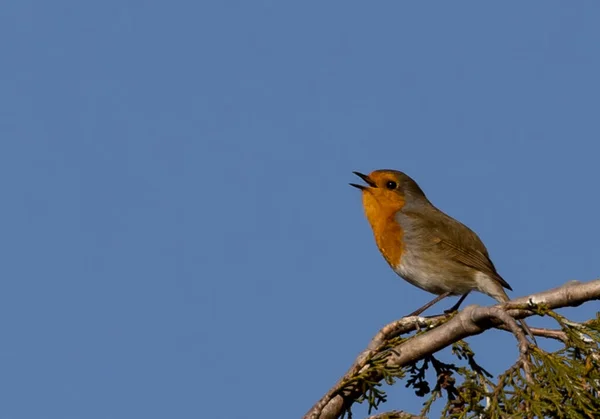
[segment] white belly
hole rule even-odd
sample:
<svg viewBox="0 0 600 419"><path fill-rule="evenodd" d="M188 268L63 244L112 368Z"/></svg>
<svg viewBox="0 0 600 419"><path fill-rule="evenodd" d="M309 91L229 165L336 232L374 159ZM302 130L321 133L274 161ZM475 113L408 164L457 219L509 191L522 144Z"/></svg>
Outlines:
<svg viewBox="0 0 600 419"><path fill-rule="evenodd" d="M456 275L444 268L442 264L438 265L429 260L425 260L417 256L408 249L402 256L401 261L394 269L397 274L411 284L431 293L439 295L444 293L449 292L453 295L462 295L476 288L476 285L472 279L464 277L456 277Z"/></svg>

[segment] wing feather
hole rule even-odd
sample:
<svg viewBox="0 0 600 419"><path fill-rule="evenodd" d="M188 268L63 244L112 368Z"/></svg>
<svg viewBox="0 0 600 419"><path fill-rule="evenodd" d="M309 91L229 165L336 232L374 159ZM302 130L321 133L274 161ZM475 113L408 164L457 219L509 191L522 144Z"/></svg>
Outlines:
<svg viewBox="0 0 600 419"><path fill-rule="evenodd" d="M499 275L491 259L485 246L479 237L470 228L440 211L434 208L435 211L429 212L425 218L421 212L407 212L403 214L410 218L419 235L433 246L446 257L456 262L472 268L485 274L494 279L505 288L512 290L511 286Z"/></svg>

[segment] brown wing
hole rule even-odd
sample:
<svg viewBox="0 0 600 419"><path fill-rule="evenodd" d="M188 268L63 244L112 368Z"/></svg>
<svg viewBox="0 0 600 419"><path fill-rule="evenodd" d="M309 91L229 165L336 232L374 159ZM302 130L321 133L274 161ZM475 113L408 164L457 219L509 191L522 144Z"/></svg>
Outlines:
<svg viewBox="0 0 600 419"><path fill-rule="evenodd" d="M411 212L405 214L418 226L419 235L433 246L446 257L464 265L486 274L494 279L507 289L512 290L509 284L498 274L485 246L478 236L473 231L463 224L433 207L424 214Z"/></svg>

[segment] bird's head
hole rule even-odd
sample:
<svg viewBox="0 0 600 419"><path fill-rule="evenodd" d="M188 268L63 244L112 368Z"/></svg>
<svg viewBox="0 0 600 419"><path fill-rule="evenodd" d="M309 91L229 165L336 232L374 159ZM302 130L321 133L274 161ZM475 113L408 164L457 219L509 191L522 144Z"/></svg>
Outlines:
<svg viewBox="0 0 600 419"><path fill-rule="evenodd" d="M364 209L367 217L371 222L378 218L393 216L398 211L402 209L405 205L409 205L423 203L428 203L427 199L421 189L414 180L404 173L399 171L386 169L373 171L369 175L365 175L359 172L353 172L364 181L367 185L362 185L351 183L350 185L361 190Z"/></svg>

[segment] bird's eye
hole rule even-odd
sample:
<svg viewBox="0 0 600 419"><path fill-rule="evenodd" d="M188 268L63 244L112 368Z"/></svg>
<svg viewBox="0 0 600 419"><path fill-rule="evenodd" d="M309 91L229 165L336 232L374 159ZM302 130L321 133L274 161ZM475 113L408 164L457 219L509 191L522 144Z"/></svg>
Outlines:
<svg viewBox="0 0 600 419"><path fill-rule="evenodd" d="M397 183L393 181L387 181L386 186L387 189L392 190L396 189L397 187Z"/></svg>

